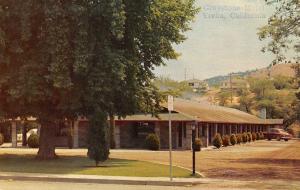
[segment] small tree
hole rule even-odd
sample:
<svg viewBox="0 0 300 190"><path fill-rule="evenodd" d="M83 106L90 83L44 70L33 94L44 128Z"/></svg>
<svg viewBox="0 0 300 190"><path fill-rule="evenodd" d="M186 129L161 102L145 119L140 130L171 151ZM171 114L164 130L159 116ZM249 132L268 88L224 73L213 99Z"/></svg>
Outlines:
<svg viewBox="0 0 300 190"><path fill-rule="evenodd" d="M237 134L236 136L237 144L241 144L242 140L242 135L241 134Z"/></svg>
<svg viewBox="0 0 300 190"><path fill-rule="evenodd" d="M252 135L249 131L247 134L248 138L247 139L249 143L252 141Z"/></svg>
<svg viewBox="0 0 300 190"><path fill-rule="evenodd" d="M201 151L202 144L202 140L200 138L196 138L195 141L195 148L194 146L195 150L196 151Z"/></svg>
<svg viewBox="0 0 300 190"><path fill-rule="evenodd" d="M260 135L258 131L256 134L256 140L261 140L260 137Z"/></svg>
<svg viewBox="0 0 300 190"><path fill-rule="evenodd" d="M248 137L247 133L243 133L242 136L242 141L243 143L247 143L248 141Z"/></svg>
<svg viewBox="0 0 300 190"><path fill-rule="evenodd" d="M219 149L222 145L222 139L220 134L218 133L217 133L214 138L213 141L213 146L214 146Z"/></svg>
<svg viewBox="0 0 300 190"><path fill-rule="evenodd" d="M263 140L265 139L264 134L262 131L260 134L260 139Z"/></svg>
<svg viewBox="0 0 300 190"><path fill-rule="evenodd" d="M235 146L233 145L237 144L237 138L235 134L232 134L230 137L230 141L231 145Z"/></svg>
<svg viewBox="0 0 300 190"><path fill-rule="evenodd" d="M96 115L90 118L89 128L88 143L88 153L87 153L89 158L95 161L96 166L98 166L99 162L103 162L108 159L109 153L109 129L107 123L107 116L106 114L99 111Z"/></svg>
<svg viewBox="0 0 300 190"><path fill-rule="evenodd" d="M253 141L257 140L257 136L255 132L252 132L252 141Z"/></svg>
<svg viewBox="0 0 300 190"><path fill-rule="evenodd" d="M28 139L28 143L27 141L29 147L32 148L38 148L39 146L39 136L36 134L31 134Z"/></svg>
<svg viewBox="0 0 300 190"><path fill-rule="evenodd" d="M147 149L152 150L159 150L160 144L160 142L158 136L155 134L150 134L146 137L145 141L145 145Z"/></svg>
<svg viewBox="0 0 300 190"><path fill-rule="evenodd" d="M227 147L228 146L230 145L230 139L228 135L224 135L222 138L222 142L223 146Z"/></svg>

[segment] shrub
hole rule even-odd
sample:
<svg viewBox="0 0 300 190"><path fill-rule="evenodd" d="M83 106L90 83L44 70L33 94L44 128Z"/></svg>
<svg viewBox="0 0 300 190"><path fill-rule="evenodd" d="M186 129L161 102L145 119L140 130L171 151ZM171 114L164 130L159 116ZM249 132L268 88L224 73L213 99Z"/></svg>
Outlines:
<svg viewBox="0 0 300 190"><path fill-rule="evenodd" d="M247 133L243 133L242 136L242 142L244 143L248 142L248 137Z"/></svg>
<svg viewBox="0 0 300 190"><path fill-rule="evenodd" d="M259 135L261 140L265 139L263 132L261 132L260 135Z"/></svg>
<svg viewBox="0 0 300 190"><path fill-rule="evenodd" d="M230 137L230 141L231 145L233 145L237 144L237 138L235 134L232 134Z"/></svg>
<svg viewBox="0 0 300 190"><path fill-rule="evenodd" d="M92 160L95 162L95 166L98 167L99 163L107 160L109 156L109 129L107 121L107 116L104 112L100 111L96 111L89 121L87 144L88 149L87 156Z"/></svg>
<svg viewBox="0 0 300 190"><path fill-rule="evenodd" d="M145 142L146 148L150 150L159 150L160 144L160 142L156 134L150 134L146 137Z"/></svg>
<svg viewBox="0 0 300 190"><path fill-rule="evenodd" d="M252 139L254 142L257 138L256 133L254 131L252 134Z"/></svg>
<svg viewBox="0 0 300 190"><path fill-rule="evenodd" d="M236 137L237 142L236 140L237 144L241 144L242 140L242 135L241 134L237 134Z"/></svg>
<svg viewBox="0 0 300 190"><path fill-rule="evenodd" d="M31 134L28 139L27 142L29 147L32 148L38 148L39 146L39 136L36 134Z"/></svg>
<svg viewBox="0 0 300 190"><path fill-rule="evenodd" d="M195 148L194 146L195 151L201 151L202 142L201 139L197 138L195 140L195 146L194 144Z"/></svg>
<svg viewBox="0 0 300 190"><path fill-rule="evenodd" d="M4 137L0 132L0 147L4 142Z"/></svg>
<svg viewBox="0 0 300 190"><path fill-rule="evenodd" d="M249 139L247 139L249 143L252 141L252 135L249 131L247 134L248 138Z"/></svg>
<svg viewBox="0 0 300 190"><path fill-rule="evenodd" d="M260 133L258 131L256 134L256 140L261 140L260 135Z"/></svg>
<svg viewBox="0 0 300 190"><path fill-rule="evenodd" d="M222 138L222 142L223 146L227 147L228 146L230 145L230 139L228 135L224 135Z"/></svg>
<svg viewBox="0 0 300 190"><path fill-rule="evenodd" d="M222 145L222 139L219 133L217 133L214 138L213 141L213 146L214 146L219 149Z"/></svg>

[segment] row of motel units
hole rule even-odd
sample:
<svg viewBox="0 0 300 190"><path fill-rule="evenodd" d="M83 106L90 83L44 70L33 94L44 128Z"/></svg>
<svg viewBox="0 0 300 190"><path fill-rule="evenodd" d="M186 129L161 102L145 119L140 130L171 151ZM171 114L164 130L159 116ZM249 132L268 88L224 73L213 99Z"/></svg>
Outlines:
<svg viewBox="0 0 300 190"><path fill-rule="evenodd" d="M172 124L172 145L174 149L191 149L192 130L192 126L195 125L196 138L202 138L203 146L207 146L211 145L213 138L217 132L223 135L227 135L248 132L265 132L272 128L283 128L283 119L262 119L244 112L235 109L212 105L180 99L174 99L174 110L171 114ZM133 149L142 149L144 145L144 141L147 135L151 133L155 133L159 137L161 149L165 149L168 148L168 121L169 117L167 109L165 109L155 117L151 115L137 114L120 119L116 117L115 124L115 136L116 148ZM67 127L72 127L73 137L73 148L86 147L88 126L88 120L83 117L81 117L71 125L66 125L62 126L61 130ZM12 121L11 130L11 134L12 146L16 148L17 144L16 129L19 122L17 120ZM59 135L58 132L56 146L67 147L68 145L68 137Z"/></svg>

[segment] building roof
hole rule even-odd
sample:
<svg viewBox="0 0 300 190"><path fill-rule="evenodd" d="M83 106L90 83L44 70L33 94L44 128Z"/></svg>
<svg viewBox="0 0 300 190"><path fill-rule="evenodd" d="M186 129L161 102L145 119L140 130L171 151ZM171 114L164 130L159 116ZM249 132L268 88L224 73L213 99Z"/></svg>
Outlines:
<svg viewBox="0 0 300 190"><path fill-rule="evenodd" d="M236 109L213 105L186 100L176 98L174 101L174 111L175 111L195 120L202 122L220 123L251 124L282 124L284 120L280 119L268 119L264 120L253 115L241 111ZM167 106L164 103L163 106Z"/></svg>
<svg viewBox="0 0 300 190"><path fill-rule="evenodd" d="M269 124L273 125L278 124L283 124L283 119L267 119L265 120L258 117L236 109L202 103L182 99L174 98L174 111L178 113L172 113L172 121L193 121L213 123L221 123L244 124ZM158 113L158 118L149 114L137 114L133 115L120 119L116 117L116 121L168 121L169 117L168 113ZM162 106L167 107L166 103L163 103Z"/></svg>
<svg viewBox="0 0 300 190"><path fill-rule="evenodd" d="M150 114L137 114L125 117L120 119L116 117L115 121L168 121L169 119L169 114L167 113L160 113L159 115L158 113L158 118ZM194 121L193 118L180 113L171 113L172 121Z"/></svg>

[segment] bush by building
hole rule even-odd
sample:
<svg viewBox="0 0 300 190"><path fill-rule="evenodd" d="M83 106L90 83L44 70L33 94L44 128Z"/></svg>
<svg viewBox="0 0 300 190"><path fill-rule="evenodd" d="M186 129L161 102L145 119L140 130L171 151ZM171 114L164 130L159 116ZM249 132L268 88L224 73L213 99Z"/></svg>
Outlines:
<svg viewBox="0 0 300 190"><path fill-rule="evenodd" d="M160 144L160 142L158 136L155 134L150 134L146 137L145 141L145 145L147 149L152 150L159 150Z"/></svg>
<svg viewBox="0 0 300 190"><path fill-rule="evenodd" d="M247 134L248 138L249 139L247 139L249 143L252 141L252 135L249 131Z"/></svg>
<svg viewBox="0 0 300 190"><path fill-rule="evenodd" d="M29 147L32 148L38 148L39 146L39 136L36 134L31 134L28 139L27 142Z"/></svg>
<svg viewBox="0 0 300 190"><path fill-rule="evenodd" d="M194 149L195 147L195 151L201 151L201 148L203 144L202 143L201 139L200 138L196 138L195 141L195 145Z"/></svg>
<svg viewBox="0 0 300 190"><path fill-rule="evenodd" d="M224 135L222 138L222 142L223 146L228 147L226 146L230 146L230 137L228 135Z"/></svg>
<svg viewBox="0 0 300 190"><path fill-rule="evenodd" d="M4 142L4 138L3 134L0 133L0 147Z"/></svg>
<svg viewBox="0 0 300 190"><path fill-rule="evenodd" d="M222 145L222 139L219 133L217 133L214 138L213 141L213 146L214 146L219 149Z"/></svg>
<svg viewBox="0 0 300 190"><path fill-rule="evenodd" d="M237 144L237 138L235 134L232 134L230 137L230 141L231 145L233 145Z"/></svg>
<svg viewBox="0 0 300 190"><path fill-rule="evenodd" d="M256 134L256 140L261 140L260 135L260 133L258 131Z"/></svg>
<svg viewBox="0 0 300 190"><path fill-rule="evenodd" d="M242 141L243 143L247 143L248 141L248 137L247 133L243 133L242 136Z"/></svg>
<svg viewBox="0 0 300 190"><path fill-rule="evenodd" d="M241 144L242 140L242 134L237 134L236 136L237 144Z"/></svg>
<svg viewBox="0 0 300 190"><path fill-rule="evenodd" d="M264 140L265 138L263 132L261 132L260 135L259 135L261 140Z"/></svg>
<svg viewBox="0 0 300 190"><path fill-rule="evenodd" d="M252 141L253 141L257 140L257 136L255 132L253 132L252 135Z"/></svg>

